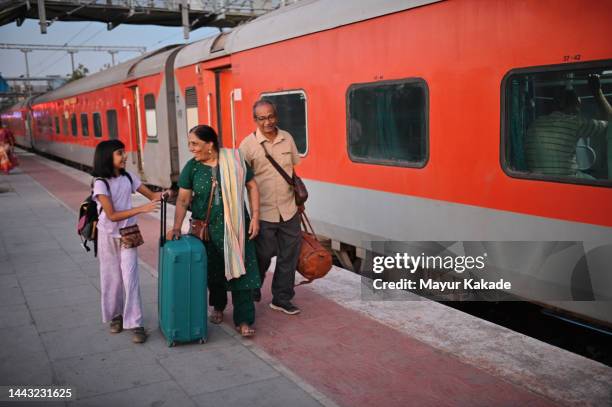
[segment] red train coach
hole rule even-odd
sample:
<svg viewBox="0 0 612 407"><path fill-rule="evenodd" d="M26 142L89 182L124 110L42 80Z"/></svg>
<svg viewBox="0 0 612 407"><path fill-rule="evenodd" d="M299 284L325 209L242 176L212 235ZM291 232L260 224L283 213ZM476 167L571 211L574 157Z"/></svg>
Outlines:
<svg viewBox="0 0 612 407"><path fill-rule="evenodd" d="M31 147L37 151L69 161L91 167L95 145L102 139L121 139L125 144L129 157L128 168L141 174L145 181L154 185L169 185L172 174L169 159L168 132L175 130L174 117L173 98L167 98L167 81L173 86L172 75L166 75L166 68L171 74L173 60L180 47L171 46L150 53L88 77L71 83L34 99L30 103L26 125L31 128ZM3 115L9 117L15 114L14 110Z"/></svg>
<svg viewBox="0 0 612 407"><path fill-rule="evenodd" d="M581 139L576 146L576 169L571 173L547 173L536 170L545 156L533 158L526 136L539 118L551 115L561 91L571 89L582 103L582 117L604 123L587 81L596 73L609 100L612 92L612 44L607 38L612 9L608 0L558 2L550 0L404 0L339 2L330 0L302 0L217 36L184 46L163 50L68 85L33 101L35 147L74 161L89 163L97 134L83 136L81 115L84 111L93 123L93 114L114 108L118 116L118 136L126 141L133 165L151 185L169 186L190 156L186 147L187 128L202 122L217 128L224 146L236 145L254 129L251 106L259 97L267 97L279 105L280 126L292 132L303 158L298 170L310 190L308 210L320 233L332 238L334 247L362 257L371 240L424 241L584 241L589 266L582 270L553 268L543 270L538 278L568 293L577 274L590 285L591 301L539 301L608 324L612 323L609 296L612 291L612 275L600 268L612 263L612 132L606 121L604 137ZM62 133L62 120L71 123L74 114L78 136ZM349 268L349 257L341 255Z"/></svg>
<svg viewBox="0 0 612 407"><path fill-rule="evenodd" d="M370 240L427 241L574 241L599 242L567 251L567 264L588 251L589 269L542 267L538 280L560 288L545 299L531 299L609 324L612 320L610 301L612 277L603 264L612 264L612 154L608 153L612 130L597 140L585 140L595 157L585 170L570 176L537 173L526 166L526 134L534 120L551 112L558 89L572 87L582 101L582 114L593 120L598 117L595 100L587 85L588 75L599 74L603 90L609 99L612 92L612 43L607 40L607 22L612 16L610 1L491 1L469 0L445 1L357 1L348 6L340 1L303 1L264 16L217 38L185 47L176 59L184 62L175 69L180 110L197 112L199 120L217 127L225 146L236 145L254 129L251 104L261 96L274 100L279 107L280 126L291 131L304 158L298 169L312 194L307 208L321 233L332 238L336 249L355 248L356 256L363 256ZM572 281L586 280L591 301L560 302L554 298L572 298ZM180 164L190 158L185 150L181 150ZM417 246L417 255L429 248ZM187 125L176 133L184 136Z"/></svg>

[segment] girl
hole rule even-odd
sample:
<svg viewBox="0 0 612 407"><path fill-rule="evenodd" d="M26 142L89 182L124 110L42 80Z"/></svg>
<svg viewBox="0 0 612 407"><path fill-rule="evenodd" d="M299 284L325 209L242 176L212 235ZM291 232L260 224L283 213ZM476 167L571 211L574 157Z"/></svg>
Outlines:
<svg viewBox="0 0 612 407"><path fill-rule="evenodd" d="M143 184L135 174L126 172L125 167L127 158L124 144L117 139L99 142L95 151L92 176L96 177L93 186L93 196L100 212L97 228L98 253L100 265L100 279L102 319L104 323L110 322L110 333L120 333L124 328L133 330L133 343L145 343L147 334L143 326L142 310L139 286L137 245L142 244L142 238L136 228L136 215L153 212L159 209L162 192L153 192ZM137 191L152 201L136 208L132 207L131 194ZM125 227L131 233L127 236Z"/></svg>

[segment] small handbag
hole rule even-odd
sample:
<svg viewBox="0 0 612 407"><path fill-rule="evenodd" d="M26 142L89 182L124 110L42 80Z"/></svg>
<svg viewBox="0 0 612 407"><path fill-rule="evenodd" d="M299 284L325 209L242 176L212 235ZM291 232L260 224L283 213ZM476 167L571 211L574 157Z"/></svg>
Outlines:
<svg viewBox="0 0 612 407"><path fill-rule="evenodd" d="M291 177L287 173L274 159L268 152L264 144L262 142L261 145L265 152L265 156L279 173L285 180L289 185L293 187L295 200L297 207L304 205L304 204L308 198L308 192L301 178L296 175L295 168Z"/></svg>
<svg viewBox="0 0 612 407"><path fill-rule="evenodd" d="M210 220L210 215L212 206L213 198L215 191L218 186L218 182L215 176L214 178L213 176L211 190L209 198L207 210L205 220L191 219L190 222L190 234L196 237L204 242L209 242L210 240L209 226Z"/></svg>
<svg viewBox="0 0 612 407"><path fill-rule="evenodd" d="M144 240L140 231L138 225L134 225L126 227L120 229L119 232L121 236L120 240L120 244L122 248L126 249L135 248L144 244Z"/></svg>

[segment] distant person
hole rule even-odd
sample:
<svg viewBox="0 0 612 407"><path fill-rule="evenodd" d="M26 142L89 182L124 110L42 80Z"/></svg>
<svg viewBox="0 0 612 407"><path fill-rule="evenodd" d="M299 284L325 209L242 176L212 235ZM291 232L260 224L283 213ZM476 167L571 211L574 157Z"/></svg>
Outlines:
<svg viewBox="0 0 612 407"><path fill-rule="evenodd" d="M100 212L97 228L98 255L100 264L100 282L102 318L104 323L110 323L110 333L118 333L125 329L131 329L133 333L132 342L137 343L144 343L148 335L144 328L139 283L137 247L143 243L136 221L137 215L156 211L160 206L162 192L153 192L142 183L137 175L125 169L127 157L124 144L118 140L107 140L99 143L95 150L92 176L96 177L93 184L93 196ZM132 207L131 193L139 192L151 201L139 207Z"/></svg>
<svg viewBox="0 0 612 407"><path fill-rule="evenodd" d="M294 296L295 274L301 246L301 235L300 218L296 204L293 188L285 180L266 157L265 149L288 175L292 176L294 168L300 161L296 145L291 134L277 127L277 111L275 105L267 100L258 100L253 107L253 114L257 130L245 138L239 147L248 163L252 164L260 194L260 231L256 241L258 262L262 283L273 256L277 256L272 285L272 297L271 308L291 315L298 314L301 310L291 302ZM254 301L261 300L261 290L254 290Z"/></svg>
<svg viewBox="0 0 612 407"><path fill-rule="evenodd" d="M254 241L259 231L259 197L257 184L253 178L253 172L237 149L220 148L217 135L213 128L205 125L198 125L191 129L188 136L188 147L193 156L181 171L178 184L180 188L176 204L176 210L173 228L168 233L167 239L179 237L187 209L191 206L192 216L192 231L208 222L209 241L203 241L206 248L208 261L208 276L209 304L213 309L209 317L210 323L219 324L223 321L223 313L227 305L227 291L231 291L233 306L233 324L242 337L254 336L255 308L252 296L252 290L261 287ZM248 214L243 194L245 186L247 190L251 209L251 218Z"/></svg>
<svg viewBox="0 0 612 407"><path fill-rule="evenodd" d="M12 169L18 165L18 161L16 155L14 151L15 143L15 139L11 130L5 126L1 121L0 124L0 170L8 175Z"/></svg>
<svg viewBox="0 0 612 407"><path fill-rule="evenodd" d="M598 75L590 75L588 80L593 96L603 114L605 120L596 120L581 116L581 102L574 89L564 89L561 95L556 101L557 105L555 109L551 114L538 117L529 128L527 132L525 151L528 169L533 173L556 176L584 178L594 178L589 175L578 170L576 160L576 148L579 139L605 138L612 114L612 108L602 92L600 81Z"/></svg>

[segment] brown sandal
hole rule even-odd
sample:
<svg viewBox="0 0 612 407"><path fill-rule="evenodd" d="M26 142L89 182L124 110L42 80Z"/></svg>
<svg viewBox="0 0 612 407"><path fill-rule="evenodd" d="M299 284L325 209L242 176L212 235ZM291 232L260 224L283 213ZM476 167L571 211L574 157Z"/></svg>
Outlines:
<svg viewBox="0 0 612 407"><path fill-rule="evenodd" d="M244 323L239 326L235 326L238 333L243 337L251 337L255 335L255 329L245 323Z"/></svg>
<svg viewBox="0 0 612 407"><path fill-rule="evenodd" d="M223 311L215 310L213 310L209 317L209 321L214 324L219 324L223 322Z"/></svg>
<svg viewBox="0 0 612 407"><path fill-rule="evenodd" d="M120 315L115 317L114 317L110 323L110 332L114 334L122 332L123 328L122 321L123 323L122 316Z"/></svg>

